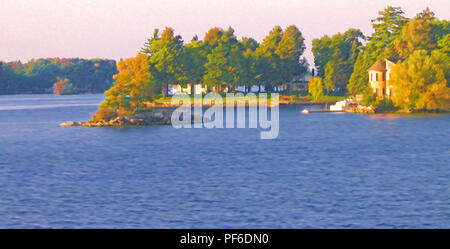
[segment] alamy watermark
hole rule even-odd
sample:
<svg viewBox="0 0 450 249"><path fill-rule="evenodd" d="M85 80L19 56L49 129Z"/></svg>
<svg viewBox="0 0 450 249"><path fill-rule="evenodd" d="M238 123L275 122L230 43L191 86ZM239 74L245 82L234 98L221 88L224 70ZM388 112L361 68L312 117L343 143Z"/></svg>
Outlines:
<svg viewBox="0 0 450 249"><path fill-rule="evenodd" d="M220 94L214 93L203 95L194 95L194 97L185 94L175 95L172 98L172 105L180 105L172 114L171 118L172 126L177 129L184 128L248 128L257 128L261 128L260 139L274 139L278 137L279 131L279 95L275 93L270 95L270 101L268 101L267 94L263 93L257 95L253 93L249 93L245 95L242 93L227 93L224 99ZM246 119L248 109L248 123ZM204 111L203 107L209 108ZM226 117L224 122L224 111ZM269 117L269 107L270 109L270 120Z"/></svg>

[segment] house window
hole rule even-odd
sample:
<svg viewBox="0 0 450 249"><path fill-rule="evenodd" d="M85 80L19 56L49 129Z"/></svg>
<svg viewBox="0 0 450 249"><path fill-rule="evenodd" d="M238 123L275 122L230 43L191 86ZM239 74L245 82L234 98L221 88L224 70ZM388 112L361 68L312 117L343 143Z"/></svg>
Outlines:
<svg viewBox="0 0 450 249"><path fill-rule="evenodd" d="M376 73L375 76L376 76L375 80L378 81L378 73Z"/></svg>
<svg viewBox="0 0 450 249"><path fill-rule="evenodd" d="M382 80L385 81L385 75L386 74L382 73Z"/></svg>

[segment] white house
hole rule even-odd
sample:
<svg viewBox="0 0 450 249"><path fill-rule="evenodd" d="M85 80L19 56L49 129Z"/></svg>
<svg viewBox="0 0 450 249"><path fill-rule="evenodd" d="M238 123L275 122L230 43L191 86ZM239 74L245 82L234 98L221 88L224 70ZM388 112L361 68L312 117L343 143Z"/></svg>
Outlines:
<svg viewBox="0 0 450 249"><path fill-rule="evenodd" d="M186 87L183 87L179 84L169 84L169 95L184 94L191 94L191 84L187 84ZM194 87L194 94L202 94L207 93L207 87L200 84L195 84Z"/></svg>

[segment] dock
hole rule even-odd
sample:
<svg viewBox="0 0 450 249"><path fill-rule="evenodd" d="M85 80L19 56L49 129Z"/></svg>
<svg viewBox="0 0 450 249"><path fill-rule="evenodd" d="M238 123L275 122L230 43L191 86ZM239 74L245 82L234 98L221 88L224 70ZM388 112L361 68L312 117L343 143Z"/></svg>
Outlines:
<svg viewBox="0 0 450 249"><path fill-rule="evenodd" d="M345 100L336 102L335 104L330 106L330 109L326 103L325 109L319 110L309 110L305 108L303 111L301 111L302 114L315 113L321 113L336 112L334 113L346 112L347 107L358 106L352 99L347 99Z"/></svg>
<svg viewBox="0 0 450 249"><path fill-rule="evenodd" d="M305 109L300 113L304 114L315 113L328 113L333 112L331 113L336 113L345 112L342 110L309 110Z"/></svg>

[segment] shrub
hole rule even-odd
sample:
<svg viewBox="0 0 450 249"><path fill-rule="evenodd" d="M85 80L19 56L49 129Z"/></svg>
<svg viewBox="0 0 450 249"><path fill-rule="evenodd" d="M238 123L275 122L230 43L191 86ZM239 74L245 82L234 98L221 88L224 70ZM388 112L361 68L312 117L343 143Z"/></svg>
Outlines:
<svg viewBox="0 0 450 249"><path fill-rule="evenodd" d="M308 91L311 96L312 96L314 100L316 100L321 96L323 95L323 85L322 78L318 77L311 77L311 78L308 84Z"/></svg>
<svg viewBox="0 0 450 249"><path fill-rule="evenodd" d="M117 117L117 112L109 108L100 108L92 117L92 121L98 122L99 121L103 120L108 121Z"/></svg>
<svg viewBox="0 0 450 249"><path fill-rule="evenodd" d="M366 90L363 95L362 98L361 104L364 106L368 106L375 105L377 100L377 97L375 93L374 93L370 90Z"/></svg>
<svg viewBox="0 0 450 249"><path fill-rule="evenodd" d="M377 110L377 111L386 112L393 111L397 109L394 105L393 101L389 99L380 99L376 101L374 105Z"/></svg>

